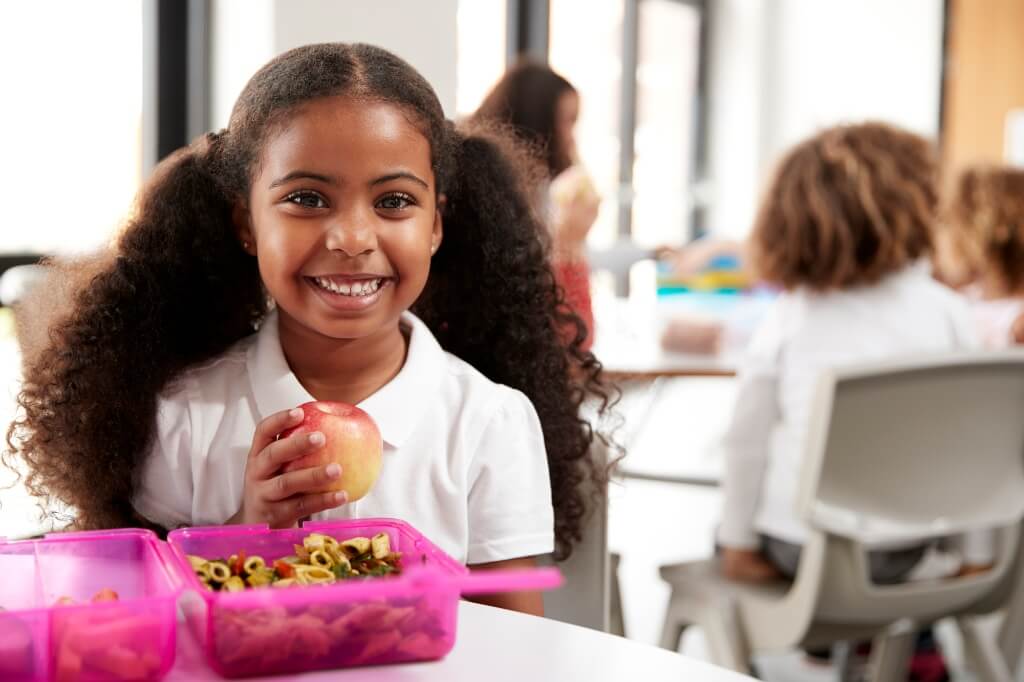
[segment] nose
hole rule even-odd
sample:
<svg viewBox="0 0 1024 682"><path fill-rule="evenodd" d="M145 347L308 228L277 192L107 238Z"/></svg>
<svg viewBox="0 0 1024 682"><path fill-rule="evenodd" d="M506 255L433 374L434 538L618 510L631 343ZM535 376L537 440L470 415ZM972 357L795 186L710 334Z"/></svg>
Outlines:
<svg viewBox="0 0 1024 682"><path fill-rule="evenodd" d="M350 257L355 257L373 252L377 247L377 239L374 221L370 216L361 211L353 210L338 215L327 227L325 242L328 250L342 253Z"/></svg>

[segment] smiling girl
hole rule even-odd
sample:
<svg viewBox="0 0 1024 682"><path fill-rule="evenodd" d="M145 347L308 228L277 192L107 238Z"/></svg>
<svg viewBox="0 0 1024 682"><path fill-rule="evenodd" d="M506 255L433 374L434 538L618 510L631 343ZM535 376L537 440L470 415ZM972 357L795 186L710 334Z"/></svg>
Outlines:
<svg viewBox="0 0 1024 682"><path fill-rule="evenodd" d="M576 343L565 348L555 331L580 321L568 310L552 275L530 203L520 154L504 139L490 132L458 130L445 119L435 93L417 72L393 54L365 45L324 44L297 48L272 60L251 79L237 101L227 129L206 136L163 162L143 190L133 218L104 269L70 270L77 293L72 311L51 326L50 346L32 358L20 398L24 418L13 424L7 441L29 466L29 488L75 507L78 527L260 523L289 528L302 519L390 516L406 519L454 556L474 566L529 566L537 554L571 552L587 507L580 485L597 473L587 455L595 435L578 413L587 392L603 395L597 362ZM302 419L295 406L314 399L357 403L378 422L386 448L377 487L356 503L341 494L312 492L341 474L336 464L284 473L285 465L323 446L323 433L276 437ZM539 594L500 594L490 603L536 613L542 609Z"/></svg>

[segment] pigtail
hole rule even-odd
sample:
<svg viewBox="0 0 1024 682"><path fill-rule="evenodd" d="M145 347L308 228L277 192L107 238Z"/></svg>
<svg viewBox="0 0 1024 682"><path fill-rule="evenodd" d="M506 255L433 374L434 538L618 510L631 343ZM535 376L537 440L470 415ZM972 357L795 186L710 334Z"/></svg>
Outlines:
<svg viewBox="0 0 1024 682"><path fill-rule="evenodd" d="M507 137L481 128L465 133L450 130L453 177L440 179L447 199L444 214L444 240L433 260L429 282L414 311L426 322L445 349L470 363L491 380L519 389L531 400L540 417L547 450L555 512L556 555L567 557L581 536L581 526L589 506L583 483L590 481L601 491L606 480L605 468L596 465L589 453L596 436L589 422L579 416L584 399L595 398L602 416L612 401L612 392L601 380L601 364L581 346L588 332L580 318L570 309L550 267L544 236L546 231L531 207L535 175L523 172L528 158ZM575 327L576 334L567 347L558 330Z"/></svg>
<svg viewBox="0 0 1024 682"><path fill-rule="evenodd" d="M135 212L111 254L89 260L92 268L74 262L62 263L50 276L65 278L64 289L77 292L72 301L58 302L50 314L48 343L26 358L24 382L18 401L22 414L8 429L6 461L10 466L17 455L28 464L27 488L34 494L69 505L76 510L76 527L93 528L135 525L139 522L131 506L139 469L154 436L158 393L184 368L215 356L252 331L266 306L255 260L243 251L231 226L232 199L217 184L217 156L222 136L210 134L162 161L143 190ZM39 314L44 308L25 308L25 314Z"/></svg>

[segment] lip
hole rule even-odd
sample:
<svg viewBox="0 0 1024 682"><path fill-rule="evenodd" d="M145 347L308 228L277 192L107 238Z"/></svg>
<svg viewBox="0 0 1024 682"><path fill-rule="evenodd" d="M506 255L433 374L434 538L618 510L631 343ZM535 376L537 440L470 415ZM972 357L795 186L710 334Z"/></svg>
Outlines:
<svg viewBox="0 0 1024 682"><path fill-rule="evenodd" d="M332 280L336 282L364 281L374 279L382 279L384 280L393 279L393 277L388 275L373 273L341 273L335 272L333 273L328 273L309 275L306 276L307 279L319 278Z"/></svg>
<svg viewBox="0 0 1024 682"><path fill-rule="evenodd" d="M380 288L372 294L365 296L348 296L331 292L317 285L312 276L307 276L303 278L305 282L327 306L334 310L342 312L356 312L363 311L372 307L382 298L384 292L394 284L394 278L385 276L362 274L333 274L316 276L339 283L346 283L378 279L382 280Z"/></svg>

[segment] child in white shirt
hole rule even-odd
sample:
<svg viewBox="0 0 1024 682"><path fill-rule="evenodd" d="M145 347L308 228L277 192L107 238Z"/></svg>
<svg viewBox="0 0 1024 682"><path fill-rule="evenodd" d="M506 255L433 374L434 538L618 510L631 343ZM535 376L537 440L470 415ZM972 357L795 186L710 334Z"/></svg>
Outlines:
<svg viewBox="0 0 1024 682"><path fill-rule="evenodd" d="M726 435L723 515L717 538L725 576L739 580L759 581L793 575L806 531L795 510L796 490L811 402L822 369L885 358L972 348L977 342L967 305L959 296L931 278L928 264L936 206L936 166L930 143L915 135L883 124L869 123L831 128L796 146L783 160L761 206L750 242L754 270L764 279L784 289L752 339L739 371L737 403ZM923 544L895 551L869 553L874 580L887 583L904 578L923 553ZM968 562L986 563L990 558L990 547L970 544Z"/></svg>
<svg viewBox="0 0 1024 682"><path fill-rule="evenodd" d="M445 119L435 92L410 65L384 50L367 45L325 44L299 47L273 59L251 78L235 105L227 129L207 135L163 161L144 188L135 212L103 267L64 267L76 300L49 330L49 345L33 355L19 400L25 415L12 432L12 444L30 467L29 488L74 507L77 527L258 523L290 528L303 518L393 516L412 523L454 556L477 567L526 567L540 554L569 555L589 506L582 483L600 475L588 454L595 435L578 413L584 395L604 395L593 356L558 336L567 325L582 326L556 285L530 203L523 155L508 139L488 130L458 128ZM284 466L324 446L323 433L279 435L302 420L297 405L314 399L359 404L379 425L386 449L379 481L366 498L349 505L346 494L316 492L341 473L335 463L288 472ZM542 611L539 593L497 594L480 601L533 613Z"/></svg>
<svg viewBox="0 0 1024 682"><path fill-rule="evenodd" d="M942 224L940 257L941 275L955 285L961 286L969 301L982 342L986 348L1000 349L1024 343L1024 169L1007 166L985 165L965 169L958 178Z"/></svg>

